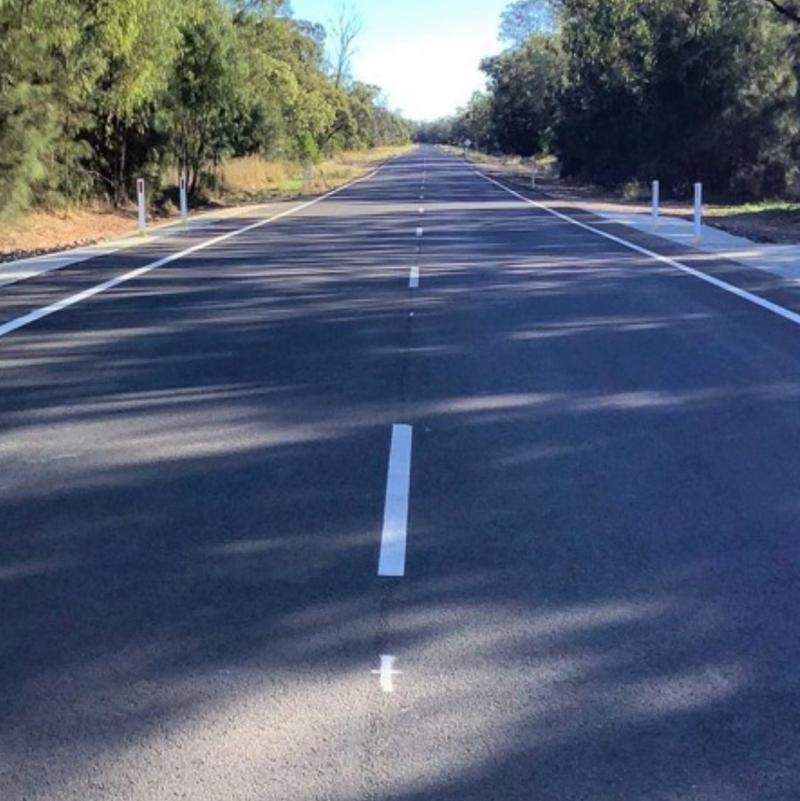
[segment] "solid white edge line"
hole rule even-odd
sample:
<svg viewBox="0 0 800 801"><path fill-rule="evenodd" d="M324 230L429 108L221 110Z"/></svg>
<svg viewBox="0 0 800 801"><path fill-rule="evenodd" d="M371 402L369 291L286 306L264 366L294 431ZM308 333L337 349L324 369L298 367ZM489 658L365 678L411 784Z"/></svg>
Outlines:
<svg viewBox="0 0 800 801"><path fill-rule="evenodd" d="M418 266L414 266L411 270L409 281L409 288L413 289L417 289L419 287L420 275L420 270Z"/></svg>
<svg viewBox="0 0 800 801"><path fill-rule="evenodd" d="M476 175L499 187L524 202L571 224L667 265L736 296L783 318L800 326L800 314L792 311L741 288L684 264L678 261L582 222L527 197L474 168Z"/></svg>
<svg viewBox="0 0 800 801"><path fill-rule="evenodd" d="M383 526L378 571L378 575L384 577L405 577L406 559L406 548L408 520L413 428L408 425L393 425L387 479Z"/></svg>
<svg viewBox="0 0 800 801"><path fill-rule="evenodd" d="M267 218L203 242L141 267L80 292L16 318L0 326L0 338L28 325L141 276L154 270L192 254L299 212L325 200L349 188L374 177L385 164L370 173L333 190L319 197Z"/></svg>

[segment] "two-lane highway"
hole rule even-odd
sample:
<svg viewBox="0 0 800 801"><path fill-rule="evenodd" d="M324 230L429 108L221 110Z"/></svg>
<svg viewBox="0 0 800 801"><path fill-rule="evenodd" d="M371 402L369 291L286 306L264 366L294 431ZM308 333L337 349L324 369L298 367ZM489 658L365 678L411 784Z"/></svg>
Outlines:
<svg viewBox="0 0 800 801"><path fill-rule="evenodd" d="M800 327L791 320L800 305L794 288L571 211L533 206L438 150L422 147L348 188L272 221L227 220L220 240L169 261L187 241L105 257L4 288L0 300L0 364L0 798L4 801L479 801L780 801L800 798L800 547L798 543L800 452Z"/></svg>

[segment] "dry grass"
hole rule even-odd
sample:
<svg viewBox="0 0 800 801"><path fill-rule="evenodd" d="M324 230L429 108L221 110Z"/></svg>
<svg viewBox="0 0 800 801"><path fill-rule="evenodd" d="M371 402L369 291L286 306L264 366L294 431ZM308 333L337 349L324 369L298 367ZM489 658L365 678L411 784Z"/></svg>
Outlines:
<svg viewBox="0 0 800 801"><path fill-rule="evenodd" d="M311 187L306 186L303 165L286 162L276 162L257 157L233 159L221 166L219 196L214 199L218 205L234 206L240 203L263 201L278 198L287 198L328 191L364 175L379 162L410 150L410 146L346 153L324 161L315 167ZM135 233L138 224L134 210L115 210L98 206L69 209L61 212L34 211L12 222L4 222L0 227L0 261L26 257L86 245ZM161 214L160 221L167 220L168 214ZM165 182L169 183L170 176L165 174Z"/></svg>
<svg viewBox="0 0 800 801"><path fill-rule="evenodd" d="M369 151L356 151L343 153L314 165L310 184L308 184L304 165L292 162L270 161L258 156L251 156L232 159L223 164L219 171L219 201L225 203L263 200L275 197L297 196L328 191L364 175L377 163L409 151L411 146L379 148Z"/></svg>
<svg viewBox="0 0 800 801"><path fill-rule="evenodd" d="M241 158L232 159L224 163L219 171L220 188L223 195L230 194L252 194L265 191L279 191L294 175L293 165L277 162L267 161L255 155Z"/></svg>

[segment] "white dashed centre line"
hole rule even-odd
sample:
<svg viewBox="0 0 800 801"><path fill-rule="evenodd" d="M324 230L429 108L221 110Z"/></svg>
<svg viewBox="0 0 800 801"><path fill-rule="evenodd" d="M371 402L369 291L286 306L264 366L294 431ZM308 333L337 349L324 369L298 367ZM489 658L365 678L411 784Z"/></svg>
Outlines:
<svg viewBox="0 0 800 801"><path fill-rule="evenodd" d="M414 266L411 270L409 282L409 288L413 289L417 289L419 286L420 274L420 270L418 266Z"/></svg>
<svg viewBox="0 0 800 801"><path fill-rule="evenodd" d="M424 233L424 229L421 227L417 227L416 231L416 235L418 238L422 237Z"/></svg>
<svg viewBox="0 0 800 801"><path fill-rule="evenodd" d="M391 577L401 577L405 575L411 463L413 430L410 425L393 425L387 480L383 527L378 572L378 576Z"/></svg>

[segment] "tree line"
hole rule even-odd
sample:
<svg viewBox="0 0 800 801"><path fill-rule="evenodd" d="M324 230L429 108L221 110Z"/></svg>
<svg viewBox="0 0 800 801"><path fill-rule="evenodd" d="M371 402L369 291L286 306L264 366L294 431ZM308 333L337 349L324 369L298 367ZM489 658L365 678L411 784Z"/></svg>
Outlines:
<svg viewBox="0 0 800 801"><path fill-rule="evenodd" d="M460 143L469 138L481 150L529 156L545 152L558 156L564 176L608 186L659 178L667 191L683 195L694 180L702 180L712 192L741 198L799 197L800 187L800 3L777 0L520 0L509 5L501 22L501 34L509 46L501 54L483 61L488 86L454 117L419 126L415 134L419 140Z"/></svg>
<svg viewBox="0 0 800 801"><path fill-rule="evenodd" d="M145 177L157 188L167 166L186 173L192 192L200 191L214 167L227 157L253 154L306 161L340 150L404 143L409 140L409 124L388 109L378 87L352 80L348 68L358 24L344 12L331 31L335 40L333 64L326 57L327 32L323 26L293 18L287 0L0 0L0 215L13 214L37 204L104 197L119 205L132 195L136 177Z"/></svg>

